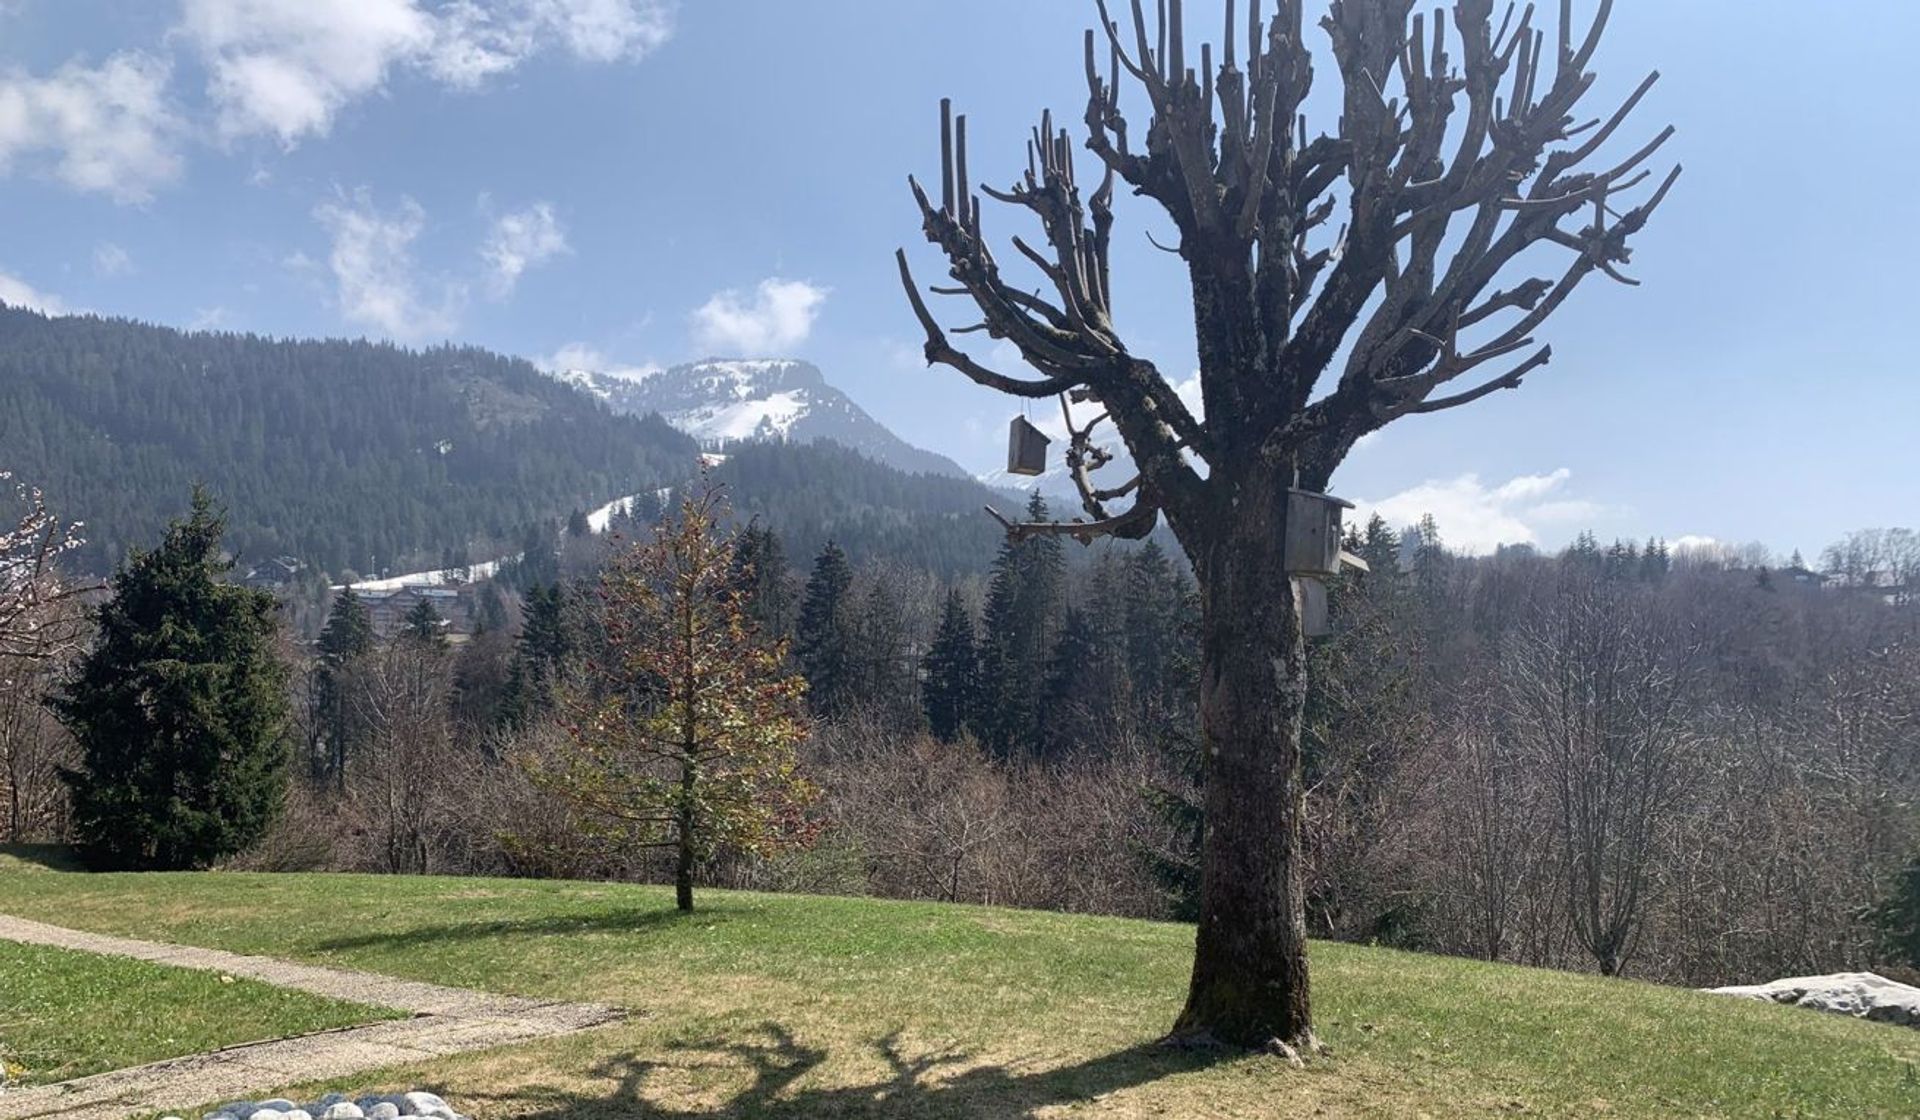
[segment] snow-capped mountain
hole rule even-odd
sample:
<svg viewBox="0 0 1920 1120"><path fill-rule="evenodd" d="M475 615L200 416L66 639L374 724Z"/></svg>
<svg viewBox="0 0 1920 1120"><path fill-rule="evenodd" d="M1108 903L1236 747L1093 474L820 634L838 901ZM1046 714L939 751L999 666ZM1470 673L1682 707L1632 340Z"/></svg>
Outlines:
<svg viewBox="0 0 1920 1120"><path fill-rule="evenodd" d="M829 440L860 452L877 461L910 472L968 477L968 472L947 457L909 445L869 415L840 390L828 384L820 370L807 362L788 360L711 360L669 368L637 379L580 370L557 371L553 377L604 400L615 412L638 414L657 412L674 426L713 449L744 440L809 442Z"/></svg>

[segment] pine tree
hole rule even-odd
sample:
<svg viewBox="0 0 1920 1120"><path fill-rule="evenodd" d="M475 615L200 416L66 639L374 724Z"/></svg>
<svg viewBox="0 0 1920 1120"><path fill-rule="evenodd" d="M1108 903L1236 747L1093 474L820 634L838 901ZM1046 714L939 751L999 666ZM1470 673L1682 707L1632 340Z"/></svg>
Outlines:
<svg viewBox="0 0 1920 1120"><path fill-rule="evenodd" d="M754 520L738 533L734 557L734 582L744 596L746 610L767 637L782 640L790 639L793 628L794 593L782 543L778 534Z"/></svg>
<svg viewBox="0 0 1920 1120"><path fill-rule="evenodd" d="M370 612L350 585L337 592L318 642L319 655L312 670L311 768L315 777L343 782L347 763L354 745L356 725L346 694L348 677L355 662L374 650L376 643Z"/></svg>
<svg viewBox="0 0 1920 1120"><path fill-rule="evenodd" d="M289 760L286 741L286 668L275 658L276 606L271 594L221 582L231 563L220 558L224 519L204 491L196 490L188 518L173 523L155 551L133 551L112 577L113 598L98 610L99 639L54 706L82 751L81 768L62 772L72 796L74 833L93 864L111 868L145 870L201 868L244 849L271 824L283 804Z"/></svg>
<svg viewBox="0 0 1920 1120"><path fill-rule="evenodd" d="M1400 575L1401 553L1401 541L1399 536L1378 513L1374 513L1368 520L1358 554L1368 563L1372 577L1385 581L1395 579Z"/></svg>
<svg viewBox="0 0 1920 1120"><path fill-rule="evenodd" d="M587 687L568 694L568 745L555 756L533 761L535 780L573 803L604 835L635 846L665 848L675 853L677 908L692 910L696 873L702 862L723 851L760 855L807 838L806 806L815 793L798 772L797 744L805 737L801 699L804 682L784 668L784 650L757 633L733 587L734 542L721 532L717 489L684 499L678 515L662 524L653 541L616 555L601 578L600 621L608 654L589 665Z"/></svg>
<svg viewBox="0 0 1920 1120"><path fill-rule="evenodd" d="M822 715L838 714L851 708L857 696L849 618L849 594L854 577L845 553L830 540L817 558L804 591L795 634L795 657L808 683L808 695L813 711Z"/></svg>
<svg viewBox="0 0 1920 1120"><path fill-rule="evenodd" d="M1671 565L1671 555L1667 543L1650 538L1641 554L1640 567L1640 576L1643 581L1656 583L1664 580L1669 572Z"/></svg>
<svg viewBox="0 0 1920 1120"><path fill-rule="evenodd" d="M566 595L558 584L534 586L526 595L522 628L500 710L501 721L509 726L524 726L553 708L556 685L575 644L573 632L566 616Z"/></svg>
<svg viewBox="0 0 1920 1120"><path fill-rule="evenodd" d="M422 598L404 616L402 633L407 639L433 649L446 650L449 644L445 631L445 623L431 601Z"/></svg>
<svg viewBox="0 0 1920 1120"><path fill-rule="evenodd" d="M508 626L507 607L496 582L489 580L479 591L474 621L474 637L504 629Z"/></svg>
<svg viewBox="0 0 1920 1120"><path fill-rule="evenodd" d="M1173 713L1186 707L1178 693L1175 665L1182 644L1190 639L1183 631L1184 606L1191 592L1190 581L1170 563L1164 548L1151 539L1127 564L1125 603L1125 647L1136 720L1150 732L1162 726Z"/></svg>
<svg viewBox="0 0 1920 1120"><path fill-rule="evenodd" d="M912 653L902 595L898 594L889 572L882 570L863 573L864 588L849 597L848 627L852 688L861 708L897 731L918 732L924 725L918 690L918 664Z"/></svg>
<svg viewBox="0 0 1920 1120"><path fill-rule="evenodd" d="M949 591L942 617L923 663L923 708L933 735L942 742L954 742L978 716L978 662L974 625L959 591L956 587Z"/></svg>
<svg viewBox="0 0 1920 1120"><path fill-rule="evenodd" d="M1009 755L1037 747L1042 736L1042 699L1050 658L1064 615L1064 558L1058 537L1042 536L1003 544L993 566L980 648L982 712L979 733L982 740L995 754ZM1028 520L1045 520L1048 515L1045 500L1036 492L1029 501Z"/></svg>

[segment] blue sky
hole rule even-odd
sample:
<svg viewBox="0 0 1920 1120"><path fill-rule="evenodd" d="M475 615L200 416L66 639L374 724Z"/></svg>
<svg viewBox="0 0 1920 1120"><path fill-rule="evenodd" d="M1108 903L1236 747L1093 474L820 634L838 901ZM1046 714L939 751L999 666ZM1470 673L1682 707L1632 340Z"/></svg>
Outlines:
<svg viewBox="0 0 1920 1120"><path fill-rule="evenodd" d="M636 370L714 354L804 356L902 436L983 470L995 464L1014 405L943 370L926 370L891 267L894 247L910 246L925 282L938 276L904 187L905 173L937 174L937 99L950 94L971 117L975 175L1005 183L1023 163L1023 135L1043 106L1076 120L1084 101L1079 49L1092 0L261 0L0 0L0 300L279 335L361 335L425 343L451 338L547 361ZM1664 74L1623 146L1672 121L1686 177L1636 247L1637 290L1591 282L1543 333L1557 357L1522 390L1441 415L1405 419L1354 453L1335 487L1407 521L1430 509L1457 545L1528 539L1554 547L1585 527L1607 536L1698 536L1814 551L1851 528L1920 522L1920 378L1914 375L1912 262L1920 248L1920 157L1908 104L1920 5L1907 0L1845 0L1813 10L1798 0L1619 0L1594 104L1624 92L1650 68ZM1119 318L1130 345L1179 381L1195 368L1182 274L1141 232L1165 228L1142 203L1121 205ZM988 215L1001 233L1020 231L1015 215Z"/></svg>

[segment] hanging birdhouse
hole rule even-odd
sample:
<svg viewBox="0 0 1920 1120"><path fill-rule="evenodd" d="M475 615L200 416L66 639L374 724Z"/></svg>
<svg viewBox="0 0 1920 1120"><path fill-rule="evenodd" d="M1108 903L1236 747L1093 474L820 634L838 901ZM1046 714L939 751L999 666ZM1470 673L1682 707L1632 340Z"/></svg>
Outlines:
<svg viewBox="0 0 1920 1120"><path fill-rule="evenodd" d="M1327 577L1337 574L1342 562L1342 515L1354 504L1332 496L1293 488L1289 493L1284 548L1285 569L1290 575Z"/></svg>
<svg viewBox="0 0 1920 1120"><path fill-rule="evenodd" d="M1012 421L1010 427L1007 470L1011 475L1036 476L1046 471L1047 449L1051 439L1023 417L1017 416Z"/></svg>

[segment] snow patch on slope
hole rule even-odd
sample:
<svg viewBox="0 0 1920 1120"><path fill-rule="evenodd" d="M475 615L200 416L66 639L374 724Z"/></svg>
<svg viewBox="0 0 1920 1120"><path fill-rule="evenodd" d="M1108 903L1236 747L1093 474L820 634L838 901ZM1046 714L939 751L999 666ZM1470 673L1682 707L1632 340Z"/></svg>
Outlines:
<svg viewBox="0 0 1920 1120"><path fill-rule="evenodd" d="M453 584L477 582L494 577L504 563L519 559L520 552L511 556L452 570L440 569L356 582L351 585L356 592L386 592L412 587L438 587ZM591 532L598 534L608 531L614 514L637 500L641 495L635 494L610 502L588 513L587 522ZM337 591L343 589L337 586L331 589Z"/></svg>
<svg viewBox="0 0 1920 1120"><path fill-rule="evenodd" d="M731 442L746 439L787 439L795 423L806 415L812 403L806 390L787 390L756 399L745 396L746 388L741 386L742 399L733 404L690 409L671 414L666 417L670 423L698 440Z"/></svg>

